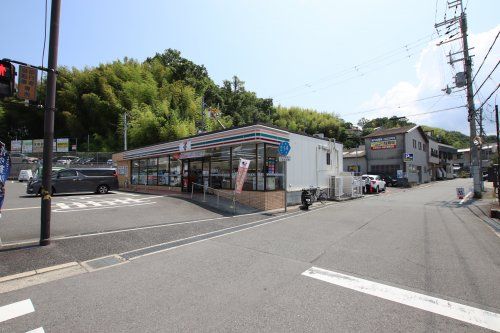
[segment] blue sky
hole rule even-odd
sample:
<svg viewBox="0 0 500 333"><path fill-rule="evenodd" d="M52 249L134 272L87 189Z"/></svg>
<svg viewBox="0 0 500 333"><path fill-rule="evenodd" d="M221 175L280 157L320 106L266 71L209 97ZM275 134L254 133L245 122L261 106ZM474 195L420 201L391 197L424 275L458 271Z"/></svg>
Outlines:
<svg viewBox="0 0 500 333"><path fill-rule="evenodd" d="M354 123L361 117L419 114L464 104L464 92L413 102L418 99L444 94L439 90L452 83L453 69L446 62L445 53L460 50L457 44L436 48L435 22L443 19L445 12L445 0L417 0L343 1L321 0L196 0L178 1L154 0L134 1L126 0L86 1L62 0L60 35L59 65L79 68L90 67L126 57L142 60L168 48L178 49L184 57L206 66L211 77L217 84L236 75L246 82L246 88L255 92L261 97L272 97L277 105L306 107L326 112L333 112ZM3 34L6 39L0 49L0 56L40 65L42 56L45 0L17 0L4 3ZM463 0L467 7L470 41L476 70L500 28L500 0ZM414 122L467 132L466 109L461 109L410 117ZM498 41L475 81L481 84L500 57ZM484 99L498 85L498 69L476 97ZM487 132L492 132L493 127L489 119L495 95L486 107ZM448 9L448 19L454 13Z"/></svg>

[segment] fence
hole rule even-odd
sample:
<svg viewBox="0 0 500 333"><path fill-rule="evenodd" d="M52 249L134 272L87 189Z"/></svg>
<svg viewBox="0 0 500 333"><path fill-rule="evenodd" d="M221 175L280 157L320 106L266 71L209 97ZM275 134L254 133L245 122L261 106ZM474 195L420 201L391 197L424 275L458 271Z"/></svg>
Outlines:
<svg viewBox="0 0 500 333"><path fill-rule="evenodd" d="M362 178L357 176L333 176L330 180L330 191L329 195L331 199L338 200L343 200L362 197L363 195L363 190L364 182Z"/></svg>
<svg viewBox="0 0 500 333"><path fill-rule="evenodd" d="M244 191L240 194L236 194L232 191L217 189L202 184L192 183L191 186L191 199L217 209L234 215L241 214L246 214L261 211L257 208L251 206L252 203L250 195L246 195Z"/></svg>

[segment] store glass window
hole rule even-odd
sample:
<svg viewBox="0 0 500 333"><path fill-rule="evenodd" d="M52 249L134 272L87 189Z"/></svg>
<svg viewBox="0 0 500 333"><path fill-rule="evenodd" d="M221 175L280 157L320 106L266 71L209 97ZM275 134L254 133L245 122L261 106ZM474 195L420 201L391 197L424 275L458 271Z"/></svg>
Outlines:
<svg viewBox="0 0 500 333"><path fill-rule="evenodd" d="M138 184L139 168L139 161L137 160L132 160L131 165L132 169L131 170L131 183L132 185L136 185Z"/></svg>
<svg viewBox="0 0 500 333"><path fill-rule="evenodd" d="M278 161L278 146L274 146L266 144L266 159L265 163L266 177L266 190L282 190L284 183L284 163Z"/></svg>
<svg viewBox="0 0 500 333"><path fill-rule="evenodd" d="M248 191L256 190L256 147L255 143L249 143L236 146L234 146L232 152L232 184L233 188L235 187L238 170L241 159L251 160L249 166L243 187L243 190Z"/></svg>
<svg viewBox="0 0 500 333"><path fill-rule="evenodd" d="M169 185L169 158L167 155L166 157L162 157L158 158L158 185Z"/></svg>
<svg viewBox="0 0 500 333"><path fill-rule="evenodd" d="M156 158L150 158L149 160L148 158L147 175L147 184L150 185L157 185L158 183L158 159Z"/></svg>
<svg viewBox="0 0 500 333"><path fill-rule="evenodd" d="M141 185L147 185L147 159L142 159L140 160L139 161L139 165L138 184Z"/></svg>
<svg viewBox="0 0 500 333"><path fill-rule="evenodd" d="M182 167L182 163L181 160L175 159L172 155L170 158L170 186L179 187L181 186Z"/></svg>
<svg viewBox="0 0 500 333"><path fill-rule="evenodd" d="M231 152L229 147L220 147L209 150L211 154L210 173L210 186L216 189L231 189L231 181L230 177L231 171L231 163L230 156Z"/></svg>
<svg viewBox="0 0 500 333"><path fill-rule="evenodd" d="M264 144L260 142L257 146L257 190L263 191L265 189L264 184L265 173L264 162Z"/></svg>

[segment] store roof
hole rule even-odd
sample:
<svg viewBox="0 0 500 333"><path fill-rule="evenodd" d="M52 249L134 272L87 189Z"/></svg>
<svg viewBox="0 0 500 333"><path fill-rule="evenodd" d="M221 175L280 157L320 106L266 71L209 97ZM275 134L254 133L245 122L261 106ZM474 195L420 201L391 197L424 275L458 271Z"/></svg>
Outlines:
<svg viewBox="0 0 500 333"><path fill-rule="evenodd" d="M365 136L364 138L371 138L389 135L404 134L414 130L418 130L426 141L428 141L428 139L427 135L420 126L410 125L411 126L395 127L397 128L381 129L377 130L370 134Z"/></svg>

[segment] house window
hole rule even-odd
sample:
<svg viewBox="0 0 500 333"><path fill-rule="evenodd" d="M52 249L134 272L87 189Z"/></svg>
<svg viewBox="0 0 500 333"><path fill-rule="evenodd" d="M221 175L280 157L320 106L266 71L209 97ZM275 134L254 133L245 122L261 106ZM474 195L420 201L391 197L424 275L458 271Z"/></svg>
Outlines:
<svg viewBox="0 0 500 333"><path fill-rule="evenodd" d="M423 151L426 151L426 144L423 144Z"/></svg>
<svg viewBox="0 0 500 333"><path fill-rule="evenodd" d="M418 142L418 149L421 150L422 150L422 146L421 142Z"/></svg>
<svg viewBox="0 0 500 333"><path fill-rule="evenodd" d="M326 163L327 165L331 165L331 156L329 152L327 152L326 155Z"/></svg>
<svg viewBox="0 0 500 333"><path fill-rule="evenodd" d="M413 139L413 148L417 149L415 148L417 148L416 141L417 140Z"/></svg>

